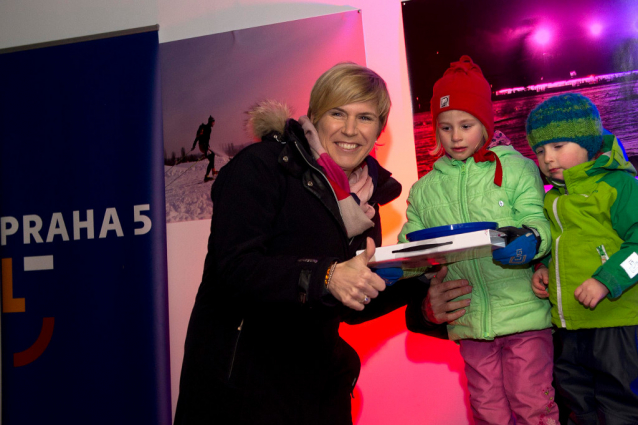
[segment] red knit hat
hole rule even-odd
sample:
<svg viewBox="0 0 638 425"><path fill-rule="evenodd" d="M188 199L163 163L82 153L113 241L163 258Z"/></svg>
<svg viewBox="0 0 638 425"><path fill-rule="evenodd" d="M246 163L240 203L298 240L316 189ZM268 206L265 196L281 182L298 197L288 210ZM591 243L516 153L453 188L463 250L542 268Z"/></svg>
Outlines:
<svg viewBox="0 0 638 425"><path fill-rule="evenodd" d="M493 107L491 99L491 87L485 78L479 66L475 64L469 56L463 55L458 62L453 62L443 75L434 85L431 106L433 129L436 135L438 114L450 110L458 110L466 112L477 118L483 125L487 132L487 139L479 150L472 155L476 162L490 161L496 163L494 183L498 186L502 186L502 169L499 158L493 152L486 149L494 135L494 120Z"/></svg>
<svg viewBox="0 0 638 425"><path fill-rule="evenodd" d="M488 136L486 144L492 139L494 132L494 118L491 97L491 88L484 76L479 66L475 64L469 56L463 55L458 62L453 62L443 75L434 85L431 103L432 120L434 129L436 133L438 115L448 110L459 110L469 113L478 119L486 128Z"/></svg>

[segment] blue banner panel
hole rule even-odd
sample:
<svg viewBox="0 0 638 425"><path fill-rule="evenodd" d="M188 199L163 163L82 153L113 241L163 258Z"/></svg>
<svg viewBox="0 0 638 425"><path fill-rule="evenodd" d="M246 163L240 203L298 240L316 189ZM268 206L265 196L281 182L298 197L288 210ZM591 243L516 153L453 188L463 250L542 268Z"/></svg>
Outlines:
<svg viewBox="0 0 638 425"><path fill-rule="evenodd" d="M169 380L166 253L162 128L159 80L157 31L0 55L0 256L2 263L2 421L3 425L44 424L169 424L171 420Z"/></svg>

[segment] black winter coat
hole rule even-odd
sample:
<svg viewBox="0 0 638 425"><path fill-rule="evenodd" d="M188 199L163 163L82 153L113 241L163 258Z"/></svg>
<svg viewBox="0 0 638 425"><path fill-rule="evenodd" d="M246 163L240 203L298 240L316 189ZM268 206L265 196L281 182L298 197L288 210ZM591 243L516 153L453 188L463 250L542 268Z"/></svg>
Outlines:
<svg viewBox="0 0 638 425"><path fill-rule="evenodd" d="M379 246L381 235L378 206L394 199L400 194L401 185L371 157L367 159L376 189L369 202L376 210L373 228L351 239L347 237L335 195L321 168L311 156L301 125L289 119L284 135L273 133L242 151L220 171L211 191L214 208L203 277L188 328L175 424L351 424L350 397L359 374L360 364L357 354L338 334L339 322L357 323L377 317L407 303L410 297L423 298L425 285L400 282L386 289L360 313L341 305L325 288L324 278L331 262L352 259L356 250L365 248L366 237L371 236Z"/></svg>

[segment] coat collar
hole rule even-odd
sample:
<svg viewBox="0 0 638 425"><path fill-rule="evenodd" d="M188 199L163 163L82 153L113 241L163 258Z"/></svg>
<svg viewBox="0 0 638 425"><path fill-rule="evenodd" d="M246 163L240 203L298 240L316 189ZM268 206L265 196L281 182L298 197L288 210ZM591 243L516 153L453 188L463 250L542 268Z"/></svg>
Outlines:
<svg viewBox="0 0 638 425"><path fill-rule="evenodd" d="M283 135L278 133L268 138L284 145L278 159L279 164L289 173L304 180L304 184L308 185L308 181L313 181L312 186L317 190L330 193L334 200L334 207L330 206L333 202L328 203L328 208L336 215L342 224L341 216L338 210L336 197L332 195L332 191L320 165L315 160L312 155L302 127L296 120L288 119ZM372 177L375 189L369 203L383 205L388 203L397 198L402 190L401 184L391 176L390 172L381 166L375 158L367 156L365 160L369 168L368 174Z"/></svg>

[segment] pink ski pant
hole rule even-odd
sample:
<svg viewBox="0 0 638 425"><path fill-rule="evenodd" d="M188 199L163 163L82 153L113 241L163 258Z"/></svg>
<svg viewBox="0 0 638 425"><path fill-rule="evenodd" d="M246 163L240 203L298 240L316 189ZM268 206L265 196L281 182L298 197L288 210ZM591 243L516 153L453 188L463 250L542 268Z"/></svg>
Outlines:
<svg viewBox="0 0 638 425"><path fill-rule="evenodd" d="M464 360L472 411L476 425L490 424L509 425L558 425L558 409L554 400L555 393L552 384L553 354L552 335L551 329L536 331L530 331L496 338L492 341L476 340L460 340L460 352Z"/></svg>

